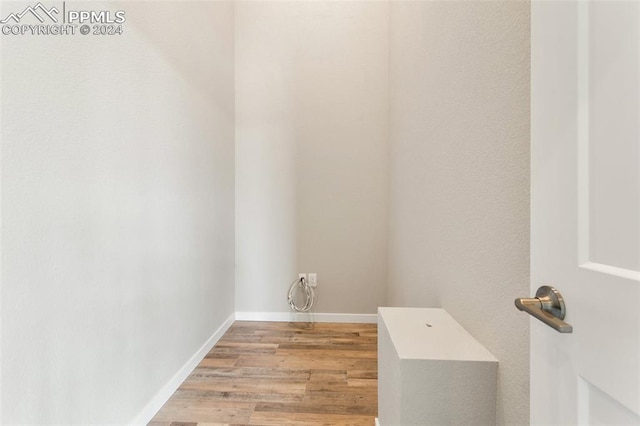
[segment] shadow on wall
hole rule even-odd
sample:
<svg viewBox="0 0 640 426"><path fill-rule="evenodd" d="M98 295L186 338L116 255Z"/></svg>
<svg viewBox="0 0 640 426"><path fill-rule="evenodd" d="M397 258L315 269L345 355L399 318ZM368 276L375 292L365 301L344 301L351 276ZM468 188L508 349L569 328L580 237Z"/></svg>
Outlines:
<svg viewBox="0 0 640 426"><path fill-rule="evenodd" d="M233 109L229 110L229 106L233 106L234 86L227 83L226 79L216 77L233 74L234 62L227 59L233 57L234 43L234 18L231 0L215 1L149 1L113 2L105 3L113 10L125 10L127 18L126 25L133 26L142 35L184 76L184 80L204 93L231 117L235 114ZM220 40L212 40L205 38L195 38L191 36L190 29L199 27L216 27L215 36Z"/></svg>

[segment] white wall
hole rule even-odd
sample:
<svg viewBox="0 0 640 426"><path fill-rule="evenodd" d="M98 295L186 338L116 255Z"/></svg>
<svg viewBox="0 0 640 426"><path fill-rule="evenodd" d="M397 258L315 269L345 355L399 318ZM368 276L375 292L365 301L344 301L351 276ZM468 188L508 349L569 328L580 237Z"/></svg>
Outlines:
<svg viewBox="0 0 640 426"><path fill-rule="evenodd" d="M288 287L300 272L317 272L319 278L317 312L373 313L386 301L388 198L388 2L285 1L277 2L241 1L236 4L236 261L236 310L288 312L286 297Z"/></svg>
<svg viewBox="0 0 640 426"><path fill-rule="evenodd" d="M123 424L130 422L159 390L233 312L234 248L234 181L233 4L228 2L127 2L108 6L128 12L124 35L117 37L82 36L72 37L2 37L2 177L2 423ZM67 7L93 10L107 8L105 2L67 3ZM4 3L4 12L13 5Z"/></svg>
<svg viewBox="0 0 640 426"><path fill-rule="evenodd" d="M394 1L391 5L390 28L390 141L391 181L389 303L398 306L443 307L499 359L498 424L528 423L528 317L514 309L513 300L529 293L529 2L506 2Z"/></svg>

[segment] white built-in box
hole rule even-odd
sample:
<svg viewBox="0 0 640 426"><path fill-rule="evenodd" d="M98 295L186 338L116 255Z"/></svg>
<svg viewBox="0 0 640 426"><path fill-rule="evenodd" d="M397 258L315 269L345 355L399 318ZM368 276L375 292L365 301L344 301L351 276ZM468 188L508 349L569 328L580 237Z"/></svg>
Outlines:
<svg viewBox="0 0 640 426"><path fill-rule="evenodd" d="M498 360L475 339L443 309L407 308L397 308L379 307L378 312L378 419L380 426L405 425L496 425L496 387Z"/></svg>

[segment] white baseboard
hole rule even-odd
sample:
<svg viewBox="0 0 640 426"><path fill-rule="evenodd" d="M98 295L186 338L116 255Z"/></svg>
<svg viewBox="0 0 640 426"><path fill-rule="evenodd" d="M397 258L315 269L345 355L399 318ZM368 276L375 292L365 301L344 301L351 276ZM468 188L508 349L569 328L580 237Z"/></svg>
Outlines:
<svg viewBox="0 0 640 426"><path fill-rule="evenodd" d="M149 422L189 375L234 322L235 315L233 313L213 334L202 346L155 395L145 407L134 419L130 424L133 425L145 425Z"/></svg>
<svg viewBox="0 0 640 426"><path fill-rule="evenodd" d="M379 422L379 420L377 416L375 419L375 426L381 426Z"/></svg>
<svg viewBox="0 0 640 426"><path fill-rule="evenodd" d="M377 314L356 314L334 313L309 313L287 312L236 312L235 319L245 321L265 321L288 322L317 322L324 323L328 322L345 323L377 323Z"/></svg>

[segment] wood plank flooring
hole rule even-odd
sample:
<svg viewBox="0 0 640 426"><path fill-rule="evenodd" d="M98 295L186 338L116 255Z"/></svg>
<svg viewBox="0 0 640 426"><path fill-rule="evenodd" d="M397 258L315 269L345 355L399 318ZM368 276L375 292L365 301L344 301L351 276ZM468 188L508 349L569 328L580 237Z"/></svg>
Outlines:
<svg viewBox="0 0 640 426"><path fill-rule="evenodd" d="M210 352L151 421L150 426L187 426L221 424L267 425L373 425L377 412L377 324L297 323L236 321Z"/></svg>

